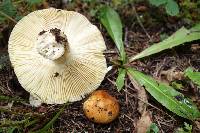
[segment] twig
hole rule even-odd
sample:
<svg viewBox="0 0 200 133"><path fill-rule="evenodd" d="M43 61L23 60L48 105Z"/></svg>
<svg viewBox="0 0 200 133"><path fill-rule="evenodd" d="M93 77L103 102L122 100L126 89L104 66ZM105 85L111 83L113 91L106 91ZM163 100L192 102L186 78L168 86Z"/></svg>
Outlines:
<svg viewBox="0 0 200 133"><path fill-rule="evenodd" d="M125 28L124 41L125 46L129 47L128 42L128 28L126 26Z"/></svg>
<svg viewBox="0 0 200 133"><path fill-rule="evenodd" d="M108 51L104 51L103 54L117 54L119 53L115 50L106 50Z"/></svg>
<svg viewBox="0 0 200 133"><path fill-rule="evenodd" d="M128 96L126 92L125 95L125 104L128 105ZM127 80L123 81L125 82L125 89L127 92Z"/></svg>
<svg viewBox="0 0 200 133"><path fill-rule="evenodd" d="M106 79L111 82L114 86L115 85L117 84L109 78Z"/></svg>
<svg viewBox="0 0 200 133"><path fill-rule="evenodd" d="M12 22L17 23L17 21L8 15L1 11L0 10L0 14L12 21Z"/></svg>
<svg viewBox="0 0 200 133"><path fill-rule="evenodd" d="M135 122L134 119L133 119L129 116L125 114L122 114L125 116L133 122Z"/></svg>
<svg viewBox="0 0 200 133"><path fill-rule="evenodd" d="M149 39L151 43L152 41L152 39L144 27L138 15L134 5L133 6L133 11L136 16L136 18L139 24Z"/></svg>
<svg viewBox="0 0 200 133"><path fill-rule="evenodd" d="M164 130L163 132L162 127L157 117L155 117L156 120L160 128L162 133L164 133Z"/></svg>

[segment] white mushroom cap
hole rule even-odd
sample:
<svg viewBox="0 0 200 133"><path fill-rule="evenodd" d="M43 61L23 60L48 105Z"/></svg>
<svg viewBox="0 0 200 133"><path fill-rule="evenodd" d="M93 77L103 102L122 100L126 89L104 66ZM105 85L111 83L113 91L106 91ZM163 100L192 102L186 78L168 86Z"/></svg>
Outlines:
<svg viewBox="0 0 200 133"><path fill-rule="evenodd" d="M35 11L26 16L19 21L14 28L10 36L9 41L8 49L11 62L14 68L14 70L22 87L26 89L32 95L47 104L61 104L69 101L70 102L81 100L85 94L87 94L98 88L104 77L107 71L106 61L103 52L106 48L103 38L98 28L90 23L87 18L77 12L61 10L52 8L40 10Z"/></svg>

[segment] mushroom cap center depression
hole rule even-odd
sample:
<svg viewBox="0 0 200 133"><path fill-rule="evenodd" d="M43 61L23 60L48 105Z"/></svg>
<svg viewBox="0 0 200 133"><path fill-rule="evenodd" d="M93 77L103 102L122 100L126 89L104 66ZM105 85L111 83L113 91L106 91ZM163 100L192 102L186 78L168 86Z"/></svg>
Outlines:
<svg viewBox="0 0 200 133"><path fill-rule="evenodd" d="M66 47L68 47L67 37L66 36L60 29L55 28L47 31L44 31L44 30L39 33L38 36L36 43L36 47L39 54L46 58L51 60L55 60L59 58L63 55L64 55L65 51L66 51Z"/></svg>

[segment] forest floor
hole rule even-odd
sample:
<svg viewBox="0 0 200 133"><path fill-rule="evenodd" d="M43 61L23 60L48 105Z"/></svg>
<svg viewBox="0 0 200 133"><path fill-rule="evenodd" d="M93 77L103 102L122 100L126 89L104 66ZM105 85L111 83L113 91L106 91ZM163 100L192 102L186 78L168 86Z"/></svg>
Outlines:
<svg viewBox="0 0 200 133"><path fill-rule="evenodd" d="M71 103L65 107L64 111L55 122L49 131L54 132L73 132L106 133L136 132L137 126L136 122L140 119L141 115L138 111L138 101L141 101L138 97L138 91L127 78L124 88L120 92L117 91L115 83L117 75L117 67L114 66L112 70L108 72L99 88L97 88L106 90L119 101L120 107L120 114L116 120L108 124L103 125L94 123L87 119L83 113L82 104L87 98L77 102ZM15 127L15 132L29 132L30 130L35 131L43 127L60 109L64 105L51 105L43 104L39 107L32 107L28 102L29 95L20 85L10 63L7 49L9 36L15 23L9 21L9 24L0 24L0 30L2 34L0 42L0 55L1 63L6 64L0 71L0 112L1 110L0 120L4 120L21 121L26 120L30 121L36 118L38 121L34 124L21 128L20 121L18 124L4 125L6 127L10 130ZM128 4L117 8L117 10L120 15L123 25L125 50L128 56L135 55L151 45L153 43L159 42L162 40L162 36L169 36L182 26L191 26L182 19L165 15L162 15L166 13L157 12L146 2L134 4ZM158 53L154 55L131 63L130 65L147 74L152 76L156 79L169 83L175 81L182 84L184 89L179 90L185 95L193 100L195 104L199 107L200 103L200 94L196 86L191 83L187 79L183 79L172 74L178 72L182 72L189 66L194 68L200 72L200 41L194 41L194 42ZM147 109L151 118L152 122L156 123L161 133L172 133L179 127L183 127L184 123L185 122L193 126L193 132L200 132L200 126L198 122L193 122L178 116L168 110L159 103L148 93L147 94L148 100ZM100 29L105 40L107 48L105 55L108 66L113 65L111 61L118 58L118 53L115 45L104 28L100 23L100 21L90 14L91 5L87 3L83 3L78 0L72 4L63 5L60 1L49 0L45 3L35 7L37 9L47 8L48 6L62 9L78 11L84 15L95 25ZM137 22L136 13L141 17L141 23ZM0 132L5 131L0 124ZM10 97L10 98L2 100L3 96ZM140 27L142 22L144 28ZM19 10L23 11L23 7ZM103 2L102 3L107 4L107 2ZM19 100L19 98L24 100Z"/></svg>

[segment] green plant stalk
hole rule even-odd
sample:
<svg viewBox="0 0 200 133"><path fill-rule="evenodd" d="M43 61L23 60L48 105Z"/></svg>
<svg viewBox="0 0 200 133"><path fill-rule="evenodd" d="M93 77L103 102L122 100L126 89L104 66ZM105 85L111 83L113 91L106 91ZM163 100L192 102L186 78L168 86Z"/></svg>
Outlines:
<svg viewBox="0 0 200 133"><path fill-rule="evenodd" d="M35 119L31 121L24 125L25 129L26 128L38 122L40 120L37 119Z"/></svg>

